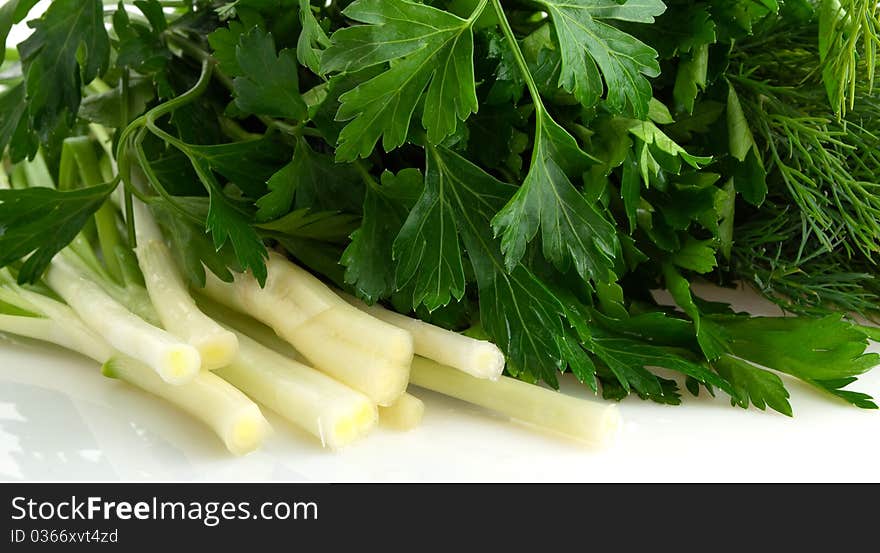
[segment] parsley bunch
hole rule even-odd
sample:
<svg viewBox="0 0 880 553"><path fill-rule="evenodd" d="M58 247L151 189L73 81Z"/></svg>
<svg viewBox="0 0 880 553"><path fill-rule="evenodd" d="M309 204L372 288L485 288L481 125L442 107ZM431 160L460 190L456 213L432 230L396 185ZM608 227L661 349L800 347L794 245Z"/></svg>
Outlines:
<svg viewBox="0 0 880 553"><path fill-rule="evenodd" d="M873 280L880 243L879 158L880 115L874 83L880 27L877 3L854 0L339 0L136 1L107 6L99 0L54 0L46 12L28 23L32 34L4 57L0 98L0 148L14 188L0 192L0 266L13 267L21 283L37 281L52 258L82 231L91 232L99 210L118 188L129 211L133 195L152 208L192 286L204 286L207 269L225 281L244 270L265 282L268 251L281 250L313 273L370 303L377 302L441 326L492 339L506 353L508 373L526 381L556 385L565 371L609 399L633 394L665 404L680 404L680 382L693 394L725 392L733 403L792 414L781 372L861 407L876 408L870 397L843 389L880 360L866 351L867 331L834 310L873 313L880 288ZM107 157L120 171L105 184L71 190L15 189L16 172L31 170L36 155L54 177L64 173L63 142L113 128ZM690 284L699 278L725 284L746 281L799 317L754 318L696 296ZM0 36L26 18L35 0L10 0L0 7ZM668 289L676 305L660 305L650 291ZM133 174L143 173L148 186L137 186ZM125 246L135 247L131 228Z"/></svg>

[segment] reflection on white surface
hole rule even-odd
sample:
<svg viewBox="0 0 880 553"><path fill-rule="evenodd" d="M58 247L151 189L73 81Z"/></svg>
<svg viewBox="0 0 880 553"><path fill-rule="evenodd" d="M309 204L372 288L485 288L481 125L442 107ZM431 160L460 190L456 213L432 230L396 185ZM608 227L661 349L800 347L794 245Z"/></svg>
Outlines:
<svg viewBox="0 0 880 553"><path fill-rule="evenodd" d="M25 420L16 409L14 403L0 403L0 476L17 479L23 479L23 475L19 468L15 455L23 452L22 446L17 436L6 432L3 427L3 422L10 421L25 422Z"/></svg>
<svg viewBox="0 0 880 553"><path fill-rule="evenodd" d="M242 458L231 457L222 444L209 430L183 413L156 398L117 381L103 377L92 362L53 347L0 335L0 480L120 480L265 481L270 480L301 481L309 479L290 467L284 466L271 456L259 453ZM320 454L325 454L309 437L269 414L274 427L304 447Z"/></svg>
<svg viewBox="0 0 880 553"><path fill-rule="evenodd" d="M113 478L112 468L101 455L94 454L98 449L95 439L70 398L63 393L24 384L6 383L0 391L0 402L5 408L0 411L0 429L4 440L11 438L9 447L4 444L0 477L25 480L44 479L86 479Z"/></svg>

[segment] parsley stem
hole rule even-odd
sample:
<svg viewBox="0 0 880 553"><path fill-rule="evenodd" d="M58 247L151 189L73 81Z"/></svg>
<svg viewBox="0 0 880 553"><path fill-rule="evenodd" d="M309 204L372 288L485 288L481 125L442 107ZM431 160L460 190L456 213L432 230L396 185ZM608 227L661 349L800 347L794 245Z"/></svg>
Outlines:
<svg viewBox="0 0 880 553"><path fill-rule="evenodd" d="M188 144L159 127L156 123L158 119L195 100L203 95L210 83L215 62L210 56L203 61L201 74L196 84L187 92L152 109L144 117L146 130L148 130L168 144L180 150L189 160L199 179L213 200L216 194L222 194L221 187L214 177L212 172L202 163L198 159ZM141 146L142 140L139 136L138 149L138 157L145 170L150 166ZM159 183L155 176L150 177L151 184ZM172 202L170 197L165 198Z"/></svg>
<svg viewBox="0 0 880 553"><path fill-rule="evenodd" d="M500 0L491 0L504 35L510 45L516 63L525 81L536 108L536 116L540 124L545 110L539 90L532 76L527 63L512 28L501 4Z"/></svg>
<svg viewBox="0 0 880 553"><path fill-rule="evenodd" d="M302 121L296 125L292 125L275 119L263 116L258 117L268 128L273 128L285 134L295 137L309 136L317 138L324 138L322 134L317 129L311 128L306 126L306 121Z"/></svg>
<svg viewBox="0 0 880 553"><path fill-rule="evenodd" d="M469 26L473 26L485 10L485 9L488 4L488 0L481 0L478 6L476 7L467 21Z"/></svg>
<svg viewBox="0 0 880 553"><path fill-rule="evenodd" d="M137 246L136 234L133 217L134 208L133 203L133 195L128 187L123 186L123 199L128 241L133 249Z"/></svg>
<svg viewBox="0 0 880 553"><path fill-rule="evenodd" d="M363 162L360 160L354 161L354 167L361 177L364 183L372 190L376 192L381 193L380 186L370 173Z"/></svg>
<svg viewBox="0 0 880 553"><path fill-rule="evenodd" d="M133 247L137 246L134 222L132 193L129 186L123 186L124 210L128 238L129 244ZM122 77L120 82L122 102L121 103L121 124L128 125L130 116L129 111L130 79L130 74L127 68L122 71Z"/></svg>
<svg viewBox="0 0 880 553"><path fill-rule="evenodd" d="M160 118L175 111L179 108L196 100L205 92L210 82L215 62L210 59L205 59L202 64L202 70L198 81L191 89L179 96L155 107L144 116L144 123L151 132L171 145L181 149L184 153L188 153L187 144L158 126L155 122Z"/></svg>
<svg viewBox="0 0 880 553"><path fill-rule="evenodd" d="M120 114L120 121L121 125L128 125L130 117L129 111L130 91L130 73L127 68L122 71L120 83L121 91Z"/></svg>
<svg viewBox="0 0 880 553"><path fill-rule="evenodd" d="M142 145L143 139L146 135L147 129L142 129L135 141L135 154L141 168L152 188L173 208L182 216L198 224L202 225L206 222L187 210L179 206L174 197L167 192L159 180L148 159ZM140 200L145 203L151 203L149 198L139 196Z"/></svg>
<svg viewBox="0 0 880 553"><path fill-rule="evenodd" d="M170 31L166 31L164 35L170 43L180 49L183 53L188 55L203 64L209 62L212 66L217 64L217 60L197 44L186 38ZM220 71L214 71L212 75L218 80L223 87L229 90L233 90L233 80Z"/></svg>
<svg viewBox="0 0 880 553"><path fill-rule="evenodd" d="M539 155L541 155L541 139L544 127L544 118L549 116L543 103L540 92L532 76L527 63L508 19L499 0L492 0L501 27L505 37L509 43L518 67L525 81L535 108L535 134L531 165L534 167Z"/></svg>
<svg viewBox="0 0 880 553"><path fill-rule="evenodd" d="M309 127L303 127L300 129L302 136L309 136L317 138L324 138L324 135L317 129Z"/></svg>
<svg viewBox="0 0 880 553"><path fill-rule="evenodd" d="M190 214L177 205L158 180L150 165L142 146L147 128L170 145L175 146L188 156L187 145L155 124L157 119L200 97L209 85L215 61L209 56L203 60L199 81L189 91L152 109L144 115L131 122L120 135L117 158L119 166L119 172L128 193L133 194L147 204L150 200L132 184L129 151L133 141L137 159L154 190L186 217ZM132 248L136 246L136 242L130 234ZM127 220L133 220L128 211Z"/></svg>

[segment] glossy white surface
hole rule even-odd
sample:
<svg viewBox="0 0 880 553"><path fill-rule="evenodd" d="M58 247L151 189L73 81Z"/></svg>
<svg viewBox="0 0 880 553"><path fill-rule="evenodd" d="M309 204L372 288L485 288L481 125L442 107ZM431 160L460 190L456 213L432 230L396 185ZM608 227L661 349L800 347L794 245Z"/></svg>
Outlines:
<svg viewBox="0 0 880 553"><path fill-rule="evenodd" d="M162 402L100 375L95 364L54 348L4 339L0 344L0 480L269 481L781 481L880 481L880 412L858 410L829 399L787 378L796 417L730 407L726 400L685 396L683 407L665 407L633 399L621 404L624 426L613 447L595 450L526 429L468 405L430 393L414 390L427 404L423 426L406 434L379 429L373 435L337 454L322 450L313 439L268 413L276 432L262 451L243 458L231 458L212 434ZM729 299L757 314L774 314L774 310L753 299L750 294L725 290L712 293L713 299ZM880 397L880 370L863 377L856 388ZM587 396L585 389L566 381L565 392Z"/></svg>

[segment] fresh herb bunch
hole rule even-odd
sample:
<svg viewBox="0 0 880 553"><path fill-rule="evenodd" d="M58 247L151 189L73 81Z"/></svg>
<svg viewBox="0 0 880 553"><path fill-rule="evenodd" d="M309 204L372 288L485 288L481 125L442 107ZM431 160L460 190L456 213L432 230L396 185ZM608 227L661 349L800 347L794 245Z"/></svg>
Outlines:
<svg viewBox="0 0 880 553"><path fill-rule="evenodd" d="M710 0L702 2L671 0L342 0L138 1L107 6L99 0L56 0L31 25L33 34L6 55L0 104L0 150L4 150L14 190L0 191L0 265L13 267L21 283L37 281L53 257L91 223L118 187L129 211L133 195L150 205L192 285L205 286L206 268L225 281L244 270L265 281L268 249L282 250L314 273L370 303L380 302L445 327L489 337L504 350L510 375L557 387L559 373L568 371L608 399L633 394L665 404L680 404L679 387L668 371L682 375L690 393L724 391L735 404L792 413L780 371L861 407L877 408L868 396L842 389L880 361L866 352L866 330L830 310L873 312L880 287L872 280L880 247L880 197L877 193L879 116L874 84L880 16L875 2L856 0ZM15 189L16 173L29 171L39 150L53 176L63 174L62 143L105 127L116 129L109 151L120 175L103 185L66 190ZM757 318L696 297L690 282L705 278L724 284L744 280L801 317ZM0 7L0 36L26 17L35 0L10 0ZM660 306L650 291L668 288L677 306Z"/></svg>

